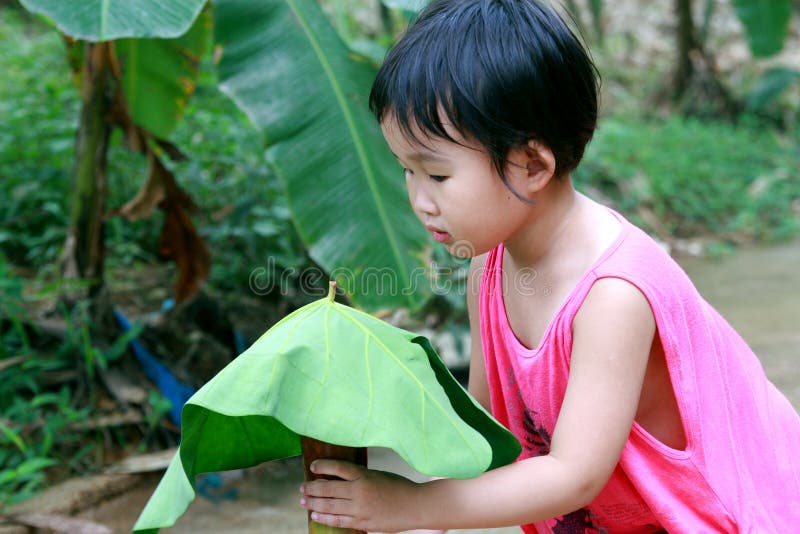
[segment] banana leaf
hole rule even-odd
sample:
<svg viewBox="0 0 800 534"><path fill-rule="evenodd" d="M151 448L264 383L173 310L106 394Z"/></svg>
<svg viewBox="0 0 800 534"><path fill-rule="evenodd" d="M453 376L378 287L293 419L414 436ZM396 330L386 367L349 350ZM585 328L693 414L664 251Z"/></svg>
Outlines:
<svg viewBox="0 0 800 534"><path fill-rule="evenodd" d="M23 6L31 12L41 14L51 19L58 29L70 37L95 42L107 41L127 37L176 37L186 32L201 11L207 0L117 0L113 1L109 0L20 0Z"/></svg>
<svg viewBox="0 0 800 534"><path fill-rule="evenodd" d="M115 49L121 65L123 89L128 110L134 122L159 138L167 139L181 118L188 99L195 89L199 64L209 45L212 31L211 10L205 10L195 21L191 28L180 37L172 39L153 39L147 38L121 39L115 43Z"/></svg>
<svg viewBox="0 0 800 534"><path fill-rule="evenodd" d="M224 52L218 69L221 90L230 97L262 133L267 145L266 157L284 185L295 225L312 258L335 278L341 288L362 308L373 309L402 306L417 308L432 294L424 263L433 241L411 212L402 174L367 107L367 96L376 72L370 62L347 49L314 0L217 0L213 3L216 40Z"/></svg>
<svg viewBox="0 0 800 534"><path fill-rule="evenodd" d="M791 18L792 6L791 0L733 0L733 6L737 16L744 26L749 47L753 55L757 57L767 57L777 53L782 49L788 33L789 23Z"/></svg>
<svg viewBox="0 0 800 534"><path fill-rule="evenodd" d="M179 450L133 529L145 531L173 525L195 496L195 476L201 473L242 468L301 453L301 435L347 447L391 447L416 470L434 476L467 478L514 461L521 450L517 439L497 422L457 383L425 338L394 327L367 314L333 301L333 293L296 311L280 321L194 395L184 406L182 414L182 441Z"/></svg>

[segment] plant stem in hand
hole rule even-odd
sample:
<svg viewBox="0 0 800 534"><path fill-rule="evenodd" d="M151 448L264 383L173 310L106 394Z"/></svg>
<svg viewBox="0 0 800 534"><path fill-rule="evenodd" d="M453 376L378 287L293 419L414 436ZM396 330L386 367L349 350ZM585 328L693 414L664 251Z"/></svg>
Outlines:
<svg viewBox="0 0 800 534"><path fill-rule="evenodd" d="M320 441L303 435L301 443L306 481L322 478L327 479L335 479L335 477L324 475L316 475L310 471L310 464L319 459L334 459L347 461L365 467L367 466L367 449L341 446ZM367 534L359 530L332 527L313 522L310 516L311 510L308 514L309 534Z"/></svg>

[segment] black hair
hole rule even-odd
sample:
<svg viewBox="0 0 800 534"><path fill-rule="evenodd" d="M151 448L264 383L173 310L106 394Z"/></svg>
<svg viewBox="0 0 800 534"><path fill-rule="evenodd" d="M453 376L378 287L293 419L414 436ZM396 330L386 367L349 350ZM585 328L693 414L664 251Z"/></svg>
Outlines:
<svg viewBox="0 0 800 534"><path fill-rule="evenodd" d="M510 150L524 146L531 139L544 143L555 155L557 176L573 170L579 163L596 127L599 75L589 55L565 22L550 8L535 0L434 0L419 16L388 54L374 81L369 99L370 109L380 123L390 113L394 114L404 135L424 145L412 129L416 126L427 138L438 137L457 142L444 128L443 120L449 121L463 137L477 141L487 150L502 180L508 185L505 175L506 159Z"/></svg>

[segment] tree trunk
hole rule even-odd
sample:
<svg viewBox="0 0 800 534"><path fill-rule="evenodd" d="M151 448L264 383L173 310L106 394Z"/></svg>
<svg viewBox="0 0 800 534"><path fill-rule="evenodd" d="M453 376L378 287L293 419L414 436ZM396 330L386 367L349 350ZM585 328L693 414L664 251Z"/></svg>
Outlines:
<svg viewBox="0 0 800 534"><path fill-rule="evenodd" d="M677 63L672 86L672 103L685 114L706 116L710 115L735 119L741 110L742 106L719 78L713 55L706 51L694 23L691 0L675 0L676 13L678 25L676 33L678 50ZM707 4L705 16L710 17L713 4ZM704 34L703 39L708 38Z"/></svg>
<svg viewBox="0 0 800 534"><path fill-rule="evenodd" d="M367 449L340 446L331 444L303 436L301 442L305 472L305 479L308 481L319 478L333 479L334 477L315 475L310 471L310 464L316 459L332 459L343 460L367 467ZM308 522L309 528L309 534L366 534L362 531L351 529L345 529L325 526L311 521L309 512Z"/></svg>
<svg viewBox="0 0 800 534"><path fill-rule="evenodd" d="M691 58L692 51L697 49L697 44L695 36L695 29L692 14L691 0L676 0L675 4L678 24L676 35L677 39L677 64L673 82L673 101L679 101L683 96L690 84L694 73L693 64Z"/></svg>
<svg viewBox="0 0 800 534"><path fill-rule="evenodd" d="M111 43L86 43L81 92L82 106L76 141L76 161L74 169L69 226L61 266L62 275L66 280L82 280L78 288L62 296L69 304L88 297L92 301L98 300L104 289L104 216L107 192L106 172L108 143L111 130L108 116L111 106L112 75L110 65Z"/></svg>

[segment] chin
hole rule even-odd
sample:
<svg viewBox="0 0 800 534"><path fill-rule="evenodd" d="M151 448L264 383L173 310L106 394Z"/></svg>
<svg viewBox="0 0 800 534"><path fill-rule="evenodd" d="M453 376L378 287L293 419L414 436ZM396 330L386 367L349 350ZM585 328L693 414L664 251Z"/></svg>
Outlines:
<svg viewBox="0 0 800 534"><path fill-rule="evenodd" d="M482 253L477 250L474 243L466 240L457 240L447 244L448 252L455 257L462 258L471 258Z"/></svg>

